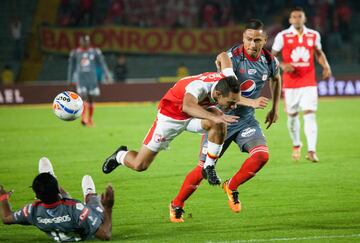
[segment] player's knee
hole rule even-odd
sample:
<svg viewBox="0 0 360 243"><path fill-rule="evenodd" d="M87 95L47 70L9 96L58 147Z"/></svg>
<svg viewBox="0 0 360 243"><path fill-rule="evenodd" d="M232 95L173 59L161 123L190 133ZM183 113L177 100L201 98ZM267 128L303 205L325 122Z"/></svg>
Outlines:
<svg viewBox="0 0 360 243"><path fill-rule="evenodd" d="M262 164L262 165L266 164L269 159L269 154L268 152L264 152L261 151L254 153L252 156L257 162Z"/></svg>
<svg viewBox="0 0 360 243"><path fill-rule="evenodd" d="M145 163L141 163L137 165L133 168L137 171L140 172L144 171L148 169L149 165Z"/></svg>

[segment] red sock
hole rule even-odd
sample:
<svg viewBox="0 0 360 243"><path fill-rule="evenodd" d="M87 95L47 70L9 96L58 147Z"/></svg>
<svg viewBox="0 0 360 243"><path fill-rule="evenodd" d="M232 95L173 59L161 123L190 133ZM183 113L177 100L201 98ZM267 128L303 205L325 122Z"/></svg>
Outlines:
<svg viewBox="0 0 360 243"><path fill-rule="evenodd" d="M262 145L260 146L254 147L250 152L250 158L246 159L239 171L231 178L229 185L229 189L232 190L237 190L238 186L244 183L248 180L255 176L258 171L265 165L269 158L268 149L268 147Z"/></svg>
<svg viewBox="0 0 360 243"><path fill-rule="evenodd" d="M81 116L81 120L84 124L85 123L87 122L86 117L86 115L88 104L89 103L85 102L83 104L83 111Z"/></svg>
<svg viewBox="0 0 360 243"><path fill-rule="evenodd" d="M203 178L202 173L202 166L198 165L190 172L188 174L185 179L179 192L175 199L172 202L173 205L176 206L184 207L184 204L187 199L191 196L193 192L195 192L198 187L200 184Z"/></svg>
<svg viewBox="0 0 360 243"><path fill-rule="evenodd" d="M95 107L94 103L90 103L88 108L89 116L88 114L88 119L89 123L92 123L93 121L92 119L94 111L94 105Z"/></svg>

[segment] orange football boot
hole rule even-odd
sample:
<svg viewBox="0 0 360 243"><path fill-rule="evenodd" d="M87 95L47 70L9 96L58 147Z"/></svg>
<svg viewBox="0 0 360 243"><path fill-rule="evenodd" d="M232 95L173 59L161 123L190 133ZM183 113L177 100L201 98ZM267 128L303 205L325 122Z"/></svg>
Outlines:
<svg viewBox="0 0 360 243"><path fill-rule="evenodd" d="M299 161L301 156L301 145L297 146L293 146L292 151L292 156L291 154L292 160L297 161Z"/></svg>
<svg viewBox="0 0 360 243"><path fill-rule="evenodd" d="M230 190L228 186L229 180L227 180L223 183L222 187L224 191L227 195L228 199L228 203L230 207L233 212L238 213L241 211L241 203L238 198L238 191L234 190Z"/></svg>
<svg viewBox="0 0 360 243"><path fill-rule="evenodd" d="M180 223L184 222L183 215L185 212L182 207L176 206L178 207L173 206L171 202L169 206L170 214L170 221L174 223Z"/></svg>

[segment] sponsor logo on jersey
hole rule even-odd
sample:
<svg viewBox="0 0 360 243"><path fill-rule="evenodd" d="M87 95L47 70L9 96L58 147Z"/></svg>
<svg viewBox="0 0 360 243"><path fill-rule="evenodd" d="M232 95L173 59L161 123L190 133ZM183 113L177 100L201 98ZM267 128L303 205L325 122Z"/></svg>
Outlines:
<svg viewBox="0 0 360 243"><path fill-rule="evenodd" d="M52 216L50 217L55 217L54 213L51 209L47 209L46 211L48 215Z"/></svg>
<svg viewBox="0 0 360 243"><path fill-rule="evenodd" d="M308 49L307 49L303 46L299 47L296 47L296 48L292 50L291 55L292 62L303 62L307 63L308 62L310 58L310 54Z"/></svg>
<svg viewBox="0 0 360 243"><path fill-rule="evenodd" d="M241 137L249 137L253 135L256 131L256 129L254 128L249 127L249 128L244 129L241 134Z"/></svg>
<svg viewBox="0 0 360 243"><path fill-rule="evenodd" d="M55 223L55 224L67 222L71 221L71 217L68 215L63 215L65 216L61 216L52 218L47 218L37 217L37 222L40 224L51 224Z"/></svg>
<svg viewBox="0 0 360 243"><path fill-rule="evenodd" d="M84 209L84 205L81 203L76 203L76 209L80 210L80 211Z"/></svg>
<svg viewBox="0 0 360 243"><path fill-rule="evenodd" d="M308 46L312 47L314 44L314 43L313 39L307 39L307 42Z"/></svg>
<svg viewBox="0 0 360 243"><path fill-rule="evenodd" d="M249 69L248 72L249 75L253 75L256 74L257 70L256 72L256 69Z"/></svg>
<svg viewBox="0 0 360 243"><path fill-rule="evenodd" d="M256 89L256 85L254 81L250 79L247 80L242 83L241 83L240 87L241 93L242 96L247 97L251 96L255 91Z"/></svg>

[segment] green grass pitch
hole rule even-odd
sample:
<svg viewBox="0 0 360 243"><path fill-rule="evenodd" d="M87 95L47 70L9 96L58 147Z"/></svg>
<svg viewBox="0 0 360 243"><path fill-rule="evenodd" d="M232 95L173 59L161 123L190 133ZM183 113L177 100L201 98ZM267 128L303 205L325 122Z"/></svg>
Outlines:
<svg viewBox="0 0 360 243"><path fill-rule="evenodd" d="M170 201L177 193L185 176L197 163L200 136L196 134L184 133L174 140L169 151L161 152L148 170L140 173L121 167L107 176L101 172L102 161L121 144L126 144L131 149L138 149L156 114L156 103L113 106L98 106L95 111L96 128L82 128L78 121L64 122L54 117L50 106L36 106L0 107L0 184L15 191L10 200L14 210L35 199L29 186L37 172L38 159L43 156L49 157L53 163L59 182L75 198L81 199L81 179L84 174L91 174L100 193L109 182L113 185L116 193L116 201L113 213L113 242L132 242L324 242L360 242L360 98L347 99L321 99L317 116L319 126L318 153L321 162L316 164L304 160L305 148L300 162L293 162L290 158L291 146L286 127L286 116L281 105L280 111L281 119L268 130L264 130L270 150L270 160L257 176L239 188L243 208L240 214L232 213L227 204L227 199L220 187L210 187L205 180L198 190L187 202L185 209L185 224L174 224L169 222L168 207ZM0 223L0 242L50 242L49 238L34 227L16 226L6 226ZM239 153L237 146L232 145L218 164L217 170L223 180L232 176L239 168L248 155ZM263 124L266 111L258 110L257 114L259 121Z"/></svg>

